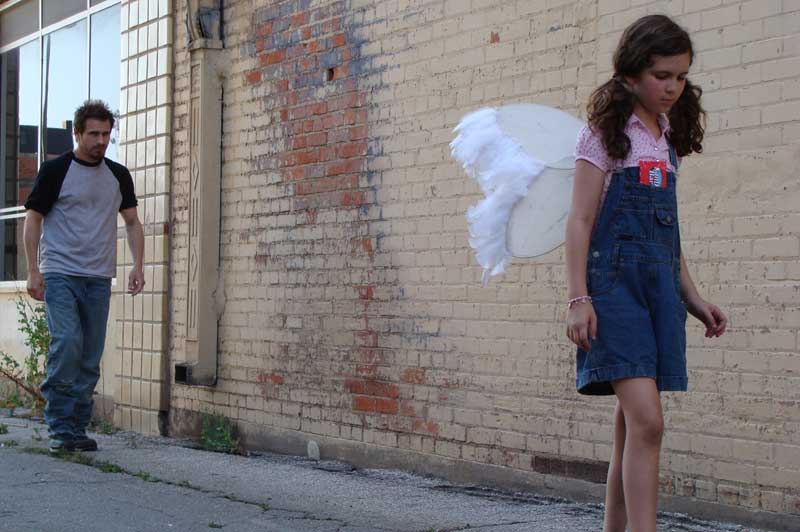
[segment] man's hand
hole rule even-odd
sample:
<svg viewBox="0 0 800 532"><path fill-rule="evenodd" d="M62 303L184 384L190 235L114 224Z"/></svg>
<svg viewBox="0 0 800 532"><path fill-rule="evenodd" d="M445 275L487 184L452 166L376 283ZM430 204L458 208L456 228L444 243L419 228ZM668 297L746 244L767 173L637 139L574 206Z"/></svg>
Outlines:
<svg viewBox="0 0 800 532"><path fill-rule="evenodd" d="M29 271L27 277L27 293L34 299L40 301L44 300L45 283L42 274L37 270L35 271Z"/></svg>
<svg viewBox="0 0 800 532"><path fill-rule="evenodd" d="M128 285L128 293L133 296L141 293L144 287L145 283L143 270L134 268L129 274Z"/></svg>

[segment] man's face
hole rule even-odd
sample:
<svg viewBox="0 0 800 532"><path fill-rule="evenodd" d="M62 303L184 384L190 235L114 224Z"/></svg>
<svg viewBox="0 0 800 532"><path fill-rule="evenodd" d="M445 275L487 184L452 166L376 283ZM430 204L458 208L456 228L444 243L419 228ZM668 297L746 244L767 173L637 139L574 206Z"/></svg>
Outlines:
<svg viewBox="0 0 800 532"><path fill-rule="evenodd" d="M90 118L86 120L85 129L83 133L75 131L75 138L78 145L78 150L83 157L86 157L92 161L97 161L103 158L106 152L110 139L111 129L111 125L109 121L104 121Z"/></svg>

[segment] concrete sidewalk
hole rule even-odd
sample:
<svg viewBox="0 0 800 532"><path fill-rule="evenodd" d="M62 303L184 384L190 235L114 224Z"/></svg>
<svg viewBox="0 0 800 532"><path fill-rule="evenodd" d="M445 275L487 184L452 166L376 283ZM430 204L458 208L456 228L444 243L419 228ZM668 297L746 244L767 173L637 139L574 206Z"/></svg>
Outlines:
<svg viewBox="0 0 800 532"><path fill-rule="evenodd" d="M57 458L48 454L45 427L33 420L0 417L0 424L8 425L8 433L0 436L0 532L120 532L179 531L194 532L220 529L230 532L365 531L446 531L477 530L492 532L601 531L603 509L598 505L465 486L390 470L355 470L345 464L268 454L247 457L213 453L187 447L188 442L123 433L95 436L100 445L100 452ZM756 530L736 525L704 522L672 514L660 516L659 531L702 532L739 532Z"/></svg>

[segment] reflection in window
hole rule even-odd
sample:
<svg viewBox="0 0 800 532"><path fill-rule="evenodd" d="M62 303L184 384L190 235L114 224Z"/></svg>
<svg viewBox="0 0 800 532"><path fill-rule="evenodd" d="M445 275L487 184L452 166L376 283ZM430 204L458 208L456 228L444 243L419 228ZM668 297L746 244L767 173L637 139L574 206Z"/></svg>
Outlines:
<svg viewBox="0 0 800 532"><path fill-rule="evenodd" d="M2 143L0 149L3 163L0 169L0 210L23 205L36 177L38 168L39 108L39 91L40 83L38 42L34 41L0 55L0 85L3 89L0 101L0 124L2 131ZM2 254L0 265L0 280L10 280L23 279L26 271L22 234L22 218L0 220L0 247Z"/></svg>
<svg viewBox="0 0 800 532"><path fill-rule="evenodd" d="M86 0L44 0L42 6L42 26L45 27L58 21L63 20L86 9Z"/></svg>
<svg viewBox="0 0 800 532"><path fill-rule="evenodd" d="M24 0L4 10L0 16L0 46L4 46L38 31L38 15L39 7L38 0Z"/></svg>
<svg viewBox="0 0 800 532"><path fill-rule="evenodd" d="M90 98L104 100L115 115L119 117L120 87L120 6L116 5L91 16ZM106 157L117 161L117 141L120 121L116 120L112 138L106 153Z"/></svg>
<svg viewBox="0 0 800 532"><path fill-rule="evenodd" d="M87 23L85 19L46 35L43 41L43 93L45 97L43 104L43 113L48 134L42 136L42 150L46 160L52 159L74 148L72 137L72 123L75 111L87 97L87 72L86 55Z"/></svg>

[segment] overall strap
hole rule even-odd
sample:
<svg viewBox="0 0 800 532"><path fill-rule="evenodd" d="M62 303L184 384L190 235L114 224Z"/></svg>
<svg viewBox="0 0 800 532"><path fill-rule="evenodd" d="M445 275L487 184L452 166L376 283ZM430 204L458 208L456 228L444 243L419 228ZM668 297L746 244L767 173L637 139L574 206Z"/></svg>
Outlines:
<svg viewBox="0 0 800 532"><path fill-rule="evenodd" d="M672 145L673 144L669 144L669 152L670 162L672 166L676 171L677 173L678 166L677 153L675 149Z"/></svg>

